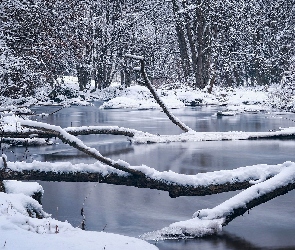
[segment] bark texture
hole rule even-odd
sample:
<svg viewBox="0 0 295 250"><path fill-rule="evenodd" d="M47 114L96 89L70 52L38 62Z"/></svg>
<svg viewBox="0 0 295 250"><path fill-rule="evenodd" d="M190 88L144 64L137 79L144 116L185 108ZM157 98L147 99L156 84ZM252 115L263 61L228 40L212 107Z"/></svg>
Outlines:
<svg viewBox="0 0 295 250"><path fill-rule="evenodd" d="M121 176L115 173L104 175L100 173L90 172L67 172L30 171L26 170L20 171L15 171L8 169L5 171L0 171L3 180L13 180L26 181L33 180L67 182L97 182L118 185L133 186L139 188L149 188L169 192L169 197L174 198L181 196L203 196L244 189L249 187L252 185L248 181L210 185L206 186L201 186L183 185L174 183L170 183L164 180L157 180L149 178L145 176L138 176L130 174L126 176Z"/></svg>

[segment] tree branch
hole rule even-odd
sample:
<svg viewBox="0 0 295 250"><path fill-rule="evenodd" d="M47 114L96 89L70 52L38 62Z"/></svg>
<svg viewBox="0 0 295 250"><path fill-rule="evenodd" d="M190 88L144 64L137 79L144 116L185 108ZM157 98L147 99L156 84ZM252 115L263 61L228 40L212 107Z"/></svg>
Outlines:
<svg viewBox="0 0 295 250"><path fill-rule="evenodd" d="M122 161L118 162L113 161L109 158L103 156L94 148L87 147L82 141L74 136L69 134L65 130L58 126L51 125L33 121L24 120L20 120L20 122L22 126L47 132L52 134L56 134L56 138L57 137L63 142L81 151L99 161L120 170L124 171L128 173L131 173L137 176L142 176L143 174L142 172L132 169L128 163Z"/></svg>
<svg viewBox="0 0 295 250"><path fill-rule="evenodd" d="M139 60L141 65L140 70L141 73L143 77L145 85L149 90L153 96L156 101L170 120L182 130L185 132L192 131L192 129L182 122L170 112L164 103L160 98L156 92L156 91L153 86L152 86L150 81L145 70L145 62L143 57L142 56L138 56L126 54L126 57L128 57L132 59Z"/></svg>
<svg viewBox="0 0 295 250"><path fill-rule="evenodd" d="M249 210L259 205L295 189L295 163L285 163L285 168L279 173L273 177L260 183L258 183L252 186L226 201L211 209L205 209L197 211L190 220L177 222L167 227L157 231L143 235L143 239L150 239L185 238L193 238L213 234L221 230L222 227L226 225L238 216L242 215Z"/></svg>
<svg viewBox="0 0 295 250"><path fill-rule="evenodd" d="M285 168L285 164L279 165L259 165L251 166L230 170L223 170L192 175L185 175L172 172L160 172L154 169L144 166L134 167L132 168L142 172L141 176L136 175L117 170L112 167L106 166L99 163L91 164L77 164L73 165L70 163L52 163L35 161L31 163L19 162L8 162L8 167L0 169L1 180L33 180L54 181L77 182L96 182L132 186L140 188L147 188L160 190L169 192L170 197L174 198L181 196L202 196L243 189L247 188L256 183L272 177L279 173Z"/></svg>

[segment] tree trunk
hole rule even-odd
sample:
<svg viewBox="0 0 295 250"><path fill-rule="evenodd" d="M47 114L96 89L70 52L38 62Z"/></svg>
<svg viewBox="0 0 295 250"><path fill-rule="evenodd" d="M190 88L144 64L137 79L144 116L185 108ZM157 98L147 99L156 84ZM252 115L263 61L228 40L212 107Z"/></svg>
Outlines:
<svg viewBox="0 0 295 250"><path fill-rule="evenodd" d="M90 73L86 66L82 65L77 65L76 67L78 80L79 88L80 92L81 91L85 90L87 86L90 82Z"/></svg>
<svg viewBox="0 0 295 250"><path fill-rule="evenodd" d="M179 7L177 3L177 0L172 0L174 17L175 19L175 26L176 34L178 42L180 55L182 66L183 71L185 79L187 80L190 74L191 69L190 68L190 64L188 52L187 47L187 43L183 25L179 17L178 11L179 13Z"/></svg>

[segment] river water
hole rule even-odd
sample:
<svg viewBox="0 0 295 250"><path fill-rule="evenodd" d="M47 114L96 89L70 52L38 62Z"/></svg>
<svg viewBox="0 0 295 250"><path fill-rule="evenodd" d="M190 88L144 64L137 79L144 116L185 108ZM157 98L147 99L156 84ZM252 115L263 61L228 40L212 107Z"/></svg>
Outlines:
<svg viewBox="0 0 295 250"><path fill-rule="evenodd" d="M137 237L141 234L162 228L174 222L191 218L192 214L199 209L214 207L237 193L233 192L203 197L181 197L173 199L169 197L167 192L129 187L95 183L74 183L40 182L45 191L43 202L44 210L50 213L58 220L67 220L74 226L80 226L82 219L80 211L83 206L86 218L86 230L103 231ZM126 137L107 135L79 136L89 146L94 147L99 150L102 154L115 160L122 159L133 165L145 164L161 171L170 170L185 174L192 174L223 169L228 169L257 164L276 164L288 161L295 161L295 141L289 140L231 141L209 142L191 142L160 144L136 145L130 144ZM295 249L295 239L294 235L295 223L295 191L261 205L251 210L249 214L237 218L224 228L221 234L214 236L191 240L174 240L154 242L161 250L221 249ZM98 125L115 125L132 128L152 133L167 134L178 134L182 132L164 116L160 110L99 110L100 102L95 102L94 106L88 107L76 106L63 109L53 114L38 120L65 127L71 126ZM217 117L213 114L222 108L213 106L206 107L187 107L172 112L189 126L197 131L262 131L275 130L281 127L295 126L295 114L285 114L254 113L225 117ZM64 144L60 143L55 145L29 148L29 160L36 160L57 162L62 161L93 163L93 159ZM23 147L12 148L13 152L6 152L12 157L21 158L25 151ZM55 111L58 107L49 106L33 108L38 113L45 112L49 113Z"/></svg>

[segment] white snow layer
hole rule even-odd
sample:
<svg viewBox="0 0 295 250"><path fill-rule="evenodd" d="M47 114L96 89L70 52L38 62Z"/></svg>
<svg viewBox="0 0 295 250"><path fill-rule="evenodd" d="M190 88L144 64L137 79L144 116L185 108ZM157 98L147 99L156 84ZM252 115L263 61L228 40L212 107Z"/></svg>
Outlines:
<svg viewBox="0 0 295 250"><path fill-rule="evenodd" d="M6 180L4 181L3 181L5 188L5 192L9 194L24 194L28 196L32 196L36 193L44 193L43 187L38 183L36 182L24 182L13 180Z"/></svg>
<svg viewBox="0 0 295 250"><path fill-rule="evenodd" d="M63 222L55 220L42 210L42 206L35 200L23 194L12 194L0 193L0 244L1 248L9 250L28 250L35 249L50 250L54 249L73 250L87 249L88 250L94 249L127 250L135 250L142 249L153 250L158 248L142 240L134 238L102 232L84 231L78 228L74 228L67 222ZM38 219L37 214L41 215L45 218Z"/></svg>
<svg viewBox="0 0 295 250"><path fill-rule="evenodd" d="M262 111L269 110L269 103L270 101L268 96L267 89L259 88L242 87L233 89L227 88L227 89L215 87L210 95L207 91L203 91L186 87L172 90L160 89L156 91L168 108L181 108L187 105L225 105L226 103L228 111L235 111L239 113L244 112ZM100 107L103 109L118 109L122 108L143 109L156 109L160 108L151 95L149 91L145 86L133 86L120 90L116 89L116 91L111 89L104 91L107 93L100 93L101 96L107 96L110 91L108 100Z"/></svg>

